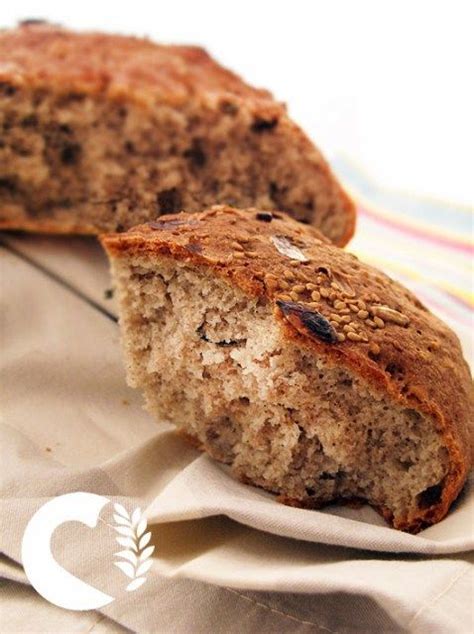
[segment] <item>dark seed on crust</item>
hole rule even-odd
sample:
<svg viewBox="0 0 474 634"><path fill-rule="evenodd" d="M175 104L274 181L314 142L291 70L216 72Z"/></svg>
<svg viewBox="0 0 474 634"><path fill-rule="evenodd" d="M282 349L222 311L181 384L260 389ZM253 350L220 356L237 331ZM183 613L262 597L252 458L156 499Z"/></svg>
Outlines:
<svg viewBox="0 0 474 634"><path fill-rule="evenodd" d="M260 212L256 214L256 219L265 222L271 222L273 218L273 216L271 212Z"/></svg>
<svg viewBox="0 0 474 634"><path fill-rule="evenodd" d="M334 343L338 341L337 335L334 329L322 314L315 312L307 312L302 315L302 320L305 326L307 326L310 331L323 341L327 343Z"/></svg>
<svg viewBox="0 0 474 634"><path fill-rule="evenodd" d="M330 268L326 266L320 266L317 268L317 272L325 275L329 278L333 277L332 276L332 273Z"/></svg>
<svg viewBox="0 0 474 634"><path fill-rule="evenodd" d="M196 242L189 242L186 246L186 248L189 252L194 253L202 253L203 249L202 245L200 243Z"/></svg>
<svg viewBox="0 0 474 634"><path fill-rule="evenodd" d="M326 343L336 343L338 339L336 331L327 319L317 311L307 309L306 307L296 303L277 300L277 304L280 308L285 317L290 317L293 315L299 318L304 327L320 339Z"/></svg>
<svg viewBox="0 0 474 634"><path fill-rule="evenodd" d="M277 126L278 122L278 118L275 118L268 120L260 118L256 118L251 127L252 132L260 133L270 131Z"/></svg>

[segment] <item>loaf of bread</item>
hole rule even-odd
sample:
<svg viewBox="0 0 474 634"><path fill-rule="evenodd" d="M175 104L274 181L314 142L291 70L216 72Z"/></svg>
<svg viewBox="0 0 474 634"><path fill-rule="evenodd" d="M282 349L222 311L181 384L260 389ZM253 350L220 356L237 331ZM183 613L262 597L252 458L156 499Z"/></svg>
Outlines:
<svg viewBox="0 0 474 634"><path fill-rule="evenodd" d="M269 92L246 85L240 78L217 64L200 47L160 46L142 39L93 33L74 33L49 24L25 23L17 29L0 31L0 228L59 233L98 233L106 231L121 231L165 213L200 211L215 203L231 204L237 207L260 206L269 209L284 209L297 219L317 227L336 244L344 245L354 231L354 206L335 179L321 153L287 115L285 107L274 100Z"/></svg>
<svg viewBox="0 0 474 634"><path fill-rule="evenodd" d="M329 242L313 228L301 224L282 214L217 206L201 213L166 216L125 233L105 236L101 238L110 258L120 303L120 319L129 383L143 390L148 410L158 418L173 421L185 435L216 459L230 465L233 473L243 481L276 493L282 502L312 509L333 501L364 501L378 509L395 528L415 532L443 518L465 482L469 468L473 395L470 374L455 334L424 307L407 289Z"/></svg>

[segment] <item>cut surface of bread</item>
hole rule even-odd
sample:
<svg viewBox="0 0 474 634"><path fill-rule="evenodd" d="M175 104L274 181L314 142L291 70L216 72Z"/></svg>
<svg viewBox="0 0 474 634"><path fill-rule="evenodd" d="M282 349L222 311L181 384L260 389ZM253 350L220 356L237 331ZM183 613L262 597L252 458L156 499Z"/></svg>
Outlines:
<svg viewBox="0 0 474 634"><path fill-rule="evenodd" d="M355 208L334 177L320 152L289 118L283 105L275 101L267 91L253 88L212 60L204 50L194 47L162 46L137 38L91 33L77 33L47 24L28 24L0 33L0 228L63 233L100 233L106 231L121 231L169 212L202 210L214 203L227 203L238 207L257 206L269 209L283 208L300 221L316 226L335 243L344 245L354 233Z"/></svg>
<svg viewBox="0 0 474 634"><path fill-rule="evenodd" d="M169 216L127 233L103 237L111 262L120 303L120 319L129 382L144 391L147 409L158 418L173 421L184 434L218 460L228 464L239 479L278 494L280 501L313 509L333 501L365 501L376 507L394 527L415 532L443 518L463 485L470 463L472 383L455 335L424 308L408 290L329 243L321 234L278 214L218 207L200 214Z"/></svg>

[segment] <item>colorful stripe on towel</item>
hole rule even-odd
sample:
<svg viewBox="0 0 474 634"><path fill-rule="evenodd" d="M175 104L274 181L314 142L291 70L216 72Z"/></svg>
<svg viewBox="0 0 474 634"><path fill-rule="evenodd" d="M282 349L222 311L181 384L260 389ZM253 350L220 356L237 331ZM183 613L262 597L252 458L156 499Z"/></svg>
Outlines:
<svg viewBox="0 0 474 634"><path fill-rule="evenodd" d="M468 334L472 331L474 302L473 273L473 232L474 210L464 207L386 190L374 184L357 168L350 162L341 159L334 162L335 170L358 206L358 222L356 234L348 248L365 261L383 270L412 289L429 308L456 328Z"/></svg>

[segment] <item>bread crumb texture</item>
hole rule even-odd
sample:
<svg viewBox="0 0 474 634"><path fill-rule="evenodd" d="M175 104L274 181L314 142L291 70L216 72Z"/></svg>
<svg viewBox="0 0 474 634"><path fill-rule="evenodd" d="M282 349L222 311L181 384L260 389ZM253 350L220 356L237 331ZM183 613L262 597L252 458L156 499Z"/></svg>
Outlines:
<svg viewBox="0 0 474 634"><path fill-rule="evenodd" d="M157 45L145 39L92 33L75 33L49 24L30 24L0 32L0 228L66 233L96 233L122 230L179 210L198 211L218 202L241 207L256 206L270 210L283 209L302 222L313 224L337 244L346 244L354 231L354 205L344 193L318 149L288 117L284 106L274 100L269 92L248 86L237 76L217 64L204 50L194 47Z"/></svg>
<svg viewBox="0 0 474 634"><path fill-rule="evenodd" d="M121 307L121 324L129 382L144 391L147 407L157 418L170 420L213 457L228 464L239 479L276 493L282 502L313 508L334 501L365 500L379 510L394 527L415 532L441 519L460 490L469 470L472 410L472 382L456 336L401 285L329 243L321 234L284 216L252 209L240 211L220 206L199 214L178 214L121 234L102 238L111 259Z"/></svg>

